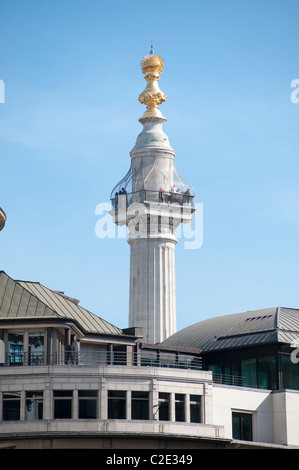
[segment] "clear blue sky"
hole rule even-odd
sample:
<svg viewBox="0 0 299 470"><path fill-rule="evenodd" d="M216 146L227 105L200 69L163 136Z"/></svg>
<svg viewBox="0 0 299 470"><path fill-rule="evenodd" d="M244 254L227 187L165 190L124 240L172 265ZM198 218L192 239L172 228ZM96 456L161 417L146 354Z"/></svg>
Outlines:
<svg viewBox="0 0 299 470"><path fill-rule="evenodd" d="M164 128L176 153L176 167L195 187L198 201L204 204L204 243L200 250L186 250L179 241L176 250L177 309L178 329L209 317L274 306L299 307L299 105L291 102L291 81L299 77L298 45L299 41L299 4L297 0L185 0L136 1L66 0L38 1L2 0L0 10L0 78L5 84L5 103L0 105L0 157L1 161L0 204L8 215L7 225L0 235L0 268L16 279L36 281L80 299L81 305L121 328L128 323L129 247L125 240L98 239L95 234L95 206L108 200L112 187L126 172L130 164L129 154L141 129L138 119L145 109L138 102L138 96L145 86L139 63L154 41L155 51L166 60L159 87L169 96L161 110L168 120Z"/></svg>

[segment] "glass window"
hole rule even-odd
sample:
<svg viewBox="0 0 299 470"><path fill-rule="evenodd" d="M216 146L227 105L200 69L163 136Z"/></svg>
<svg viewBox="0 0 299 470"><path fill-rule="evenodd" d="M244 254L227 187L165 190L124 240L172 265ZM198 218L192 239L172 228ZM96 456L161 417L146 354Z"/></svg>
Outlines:
<svg viewBox="0 0 299 470"><path fill-rule="evenodd" d="M214 373L212 374L218 375L216 374L220 375L222 372L222 368L221 364L209 364L208 366L208 370L212 371Z"/></svg>
<svg viewBox="0 0 299 470"><path fill-rule="evenodd" d="M190 422L194 422L199 423L201 422L200 415L200 396L198 395L190 395Z"/></svg>
<svg viewBox="0 0 299 470"><path fill-rule="evenodd" d="M282 385L284 389L288 389L299 390L299 364L297 363L293 363L290 356L288 355L282 355L281 357L282 379Z"/></svg>
<svg viewBox="0 0 299 470"><path fill-rule="evenodd" d="M224 376L222 378L222 383L224 383L230 385L243 385L241 380L239 374L238 364L235 362L226 362L228 363L224 363L222 368Z"/></svg>
<svg viewBox="0 0 299 470"><path fill-rule="evenodd" d="M43 419L43 392L26 392L25 416L26 421L27 420L36 420Z"/></svg>
<svg viewBox="0 0 299 470"><path fill-rule="evenodd" d="M44 334L42 333L37 332L35 333L29 333L29 364L32 365L41 365L43 364L44 356Z"/></svg>
<svg viewBox="0 0 299 470"><path fill-rule="evenodd" d="M159 393L159 420L163 420L167 421L169 420L169 416L170 394L168 393Z"/></svg>
<svg viewBox="0 0 299 470"><path fill-rule="evenodd" d="M108 419L126 419L126 391L108 391Z"/></svg>
<svg viewBox="0 0 299 470"><path fill-rule="evenodd" d="M220 363L208 365L208 370L211 370L213 373L213 378L216 383L222 383L230 385L241 385L240 380L238 364L237 362L218 362Z"/></svg>
<svg viewBox="0 0 299 470"><path fill-rule="evenodd" d="M241 361L241 374L244 378L244 385L247 386L252 387L256 387L257 385L257 375L256 364L256 360L255 358L251 358L249 359L245 359Z"/></svg>
<svg viewBox="0 0 299 470"><path fill-rule="evenodd" d="M276 371L276 358L273 356L266 357L258 357L258 387L264 389L268 389L272 390L277 388Z"/></svg>
<svg viewBox="0 0 299 470"><path fill-rule="evenodd" d="M8 345L9 355L10 365L22 365L23 363L23 354L24 356L23 347L23 333L9 333L8 336Z"/></svg>
<svg viewBox="0 0 299 470"><path fill-rule="evenodd" d="M54 419L71 419L72 417L72 402L73 392L68 390L63 390L59 391L54 391Z"/></svg>
<svg viewBox="0 0 299 470"><path fill-rule="evenodd" d="M79 390L78 392L79 406L79 419L96 419L97 417L97 407L98 391L96 390Z"/></svg>
<svg viewBox="0 0 299 470"><path fill-rule="evenodd" d="M185 421L185 413L184 409L185 403L185 395L181 394L175 394L175 421Z"/></svg>
<svg viewBox="0 0 299 470"><path fill-rule="evenodd" d="M233 438L236 439L243 440L252 441L252 415L249 413L232 412L232 426Z"/></svg>
<svg viewBox="0 0 299 470"><path fill-rule="evenodd" d="M20 420L20 410L21 392L4 392L3 395L3 421L16 420Z"/></svg>
<svg viewBox="0 0 299 470"><path fill-rule="evenodd" d="M137 419L148 420L149 418L149 392L132 392L131 403L132 415L132 419Z"/></svg>
<svg viewBox="0 0 299 470"><path fill-rule="evenodd" d="M222 379L222 365L220 364L209 364L208 366L208 370L212 371L213 375L213 379L215 382L216 383L221 383Z"/></svg>

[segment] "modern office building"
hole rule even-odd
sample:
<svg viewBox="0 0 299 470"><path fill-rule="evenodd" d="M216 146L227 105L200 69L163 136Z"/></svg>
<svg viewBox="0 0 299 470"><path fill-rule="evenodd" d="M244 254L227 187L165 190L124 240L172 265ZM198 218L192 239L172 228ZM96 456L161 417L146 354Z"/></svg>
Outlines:
<svg viewBox="0 0 299 470"><path fill-rule="evenodd" d="M79 306L78 300L68 297L62 292L53 291L35 282L16 281L1 271L0 281L0 445L20 448L75 447L142 447L148 445L160 445L163 440L165 445L176 446L176 440L197 439L205 445L215 441L217 446L226 443L223 426L214 425L212 417L212 373L201 370L201 360L198 351L186 349L168 349L158 345L142 344L142 331L135 329L121 330Z"/></svg>
<svg viewBox="0 0 299 470"><path fill-rule="evenodd" d="M2 271L0 277L0 447L29 448L145 448L169 449L212 448L299 447L299 370L293 343L299 335L298 310L280 308L218 317L198 323L177 333L160 344L144 343L141 330L137 328L120 329L81 307L77 300L37 283L14 280Z"/></svg>

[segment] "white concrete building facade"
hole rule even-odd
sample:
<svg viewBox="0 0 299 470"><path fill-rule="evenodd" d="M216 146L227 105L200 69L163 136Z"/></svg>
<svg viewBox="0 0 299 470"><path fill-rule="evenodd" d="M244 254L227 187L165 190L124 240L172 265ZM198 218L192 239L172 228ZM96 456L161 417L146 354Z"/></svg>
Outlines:
<svg viewBox="0 0 299 470"><path fill-rule="evenodd" d="M299 447L299 390L278 388L273 390L241 385L240 378L234 377L234 386L231 377L215 375L212 370L203 370L204 352L194 348L143 343L142 330L132 328L121 330L81 307L78 301L67 296L62 292L53 291L37 283L14 280L2 271L0 277L0 447L25 448L124 448L128 449L147 448L167 449L226 448L286 448Z"/></svg>

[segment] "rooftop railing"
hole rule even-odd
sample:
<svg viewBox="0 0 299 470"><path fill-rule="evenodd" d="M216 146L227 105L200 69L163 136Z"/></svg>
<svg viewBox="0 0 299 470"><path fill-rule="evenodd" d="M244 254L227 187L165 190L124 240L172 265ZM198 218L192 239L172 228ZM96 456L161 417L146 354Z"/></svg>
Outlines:
<svg viewBox="0 0 299 470"><path fill-rule="evenodd" d="M241 386L245 387L245 386L249 387L251 385L246 384L246 382L245 377L241 376L236 376L227 374L215 373L213 371L213 379L215 383L229 385L237 386Z"/></svg>
<svg viewBox="0 0 299 470"><path fill-rule="evenodd" d="M139 191L128 193L123 193L115 194L111 200L114 210L117 211L128 207L134 203L142 203L151 202L169 204L174 204L182 206L186 206L194 208L194 195L193 195L187 191L183 192L167 191L157 191L144 189Z"/></svg>
<svg viewBox="0 0 299 470"><path fill-rule="evenodd" d="M196 370L202 370L202 359L200 356L159 353L158 351L152 352L142 350L140 353L133 352L113 351L103 351L73 352L75 351L56 351L52 352L47 356L46 352L32 353L27 353L23 352L17 353L5 353L3 367L22 366L43 366L47 365L56 366L128 366L155 367L162 367L175 369ZM241 376L216 373L213 372L213 379L214 383L236 386L251 387L257 386L247 382L245 377Z"/></svg>
<svg viewBox="0 0 299 470"><path fill-rule="evenodd" d="M78 365L95 366L105 366L109 365L153 367L162 367L179 369L202 370L202 361L200 357L186 356L177 358L175 355L166 355L160 356L156 354L121 352L116 351L112 352L106 351L77 352L69 351L56 351L51 353L46 360L46 353L20 353L6 354L3 366L9 367L14 366L21 366L66 365L74 366Z"/></svg>

